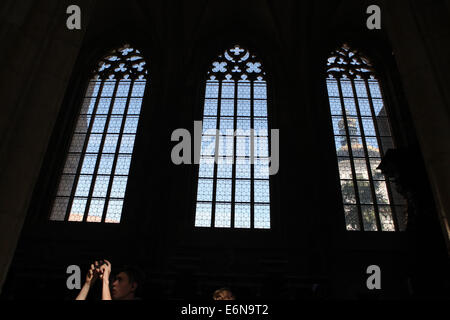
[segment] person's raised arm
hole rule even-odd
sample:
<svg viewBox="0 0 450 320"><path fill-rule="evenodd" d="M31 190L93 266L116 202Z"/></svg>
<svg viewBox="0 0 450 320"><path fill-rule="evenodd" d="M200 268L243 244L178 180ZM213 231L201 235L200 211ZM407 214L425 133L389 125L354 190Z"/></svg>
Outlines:
<svg viewBox="0 0 450 320"><path fill-rule="evenodd" d="M111 272L111 264L108 260L104 260L104 263L100 268L101 275L100 276L102 280L102 300L112 300L111 295L109 284L109 279Z"/></svg>
<svg viewBox="0 0 450 320"><path fill-rule="evenodd" d="M86 300L86 298L88 294L90 289L93 285L98 277L98 273L96 271L95 267L92 263L91 266L86 276L86 279L84 284L82 288L76 298L76 300Z"/></svg>

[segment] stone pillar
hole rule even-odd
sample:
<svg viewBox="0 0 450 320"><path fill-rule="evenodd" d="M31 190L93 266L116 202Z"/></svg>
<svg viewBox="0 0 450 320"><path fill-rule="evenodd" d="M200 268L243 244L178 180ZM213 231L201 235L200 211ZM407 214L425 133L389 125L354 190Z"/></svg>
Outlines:
<svg viewBox="0 0 450 320"><path fill-rule="evenodd" d="M2 48L0 55L2 62L2 77L0 77L1 114L0 119L0 291L7 275L28 209L32 195L53 128L58 115L73 68L86 30L89 17L95 4L95 0L77 0L71 1L49 0L43 1L23 0L19 1L8 0L0 2L0 41ZM82 30L67 30L66 21L69 16L66 12L67 7L73 3L81 7Z"/></svg>
<svg viewBox="0 0 450 320"><path fill-rule="evenodd" d="M382 10L383 27L389 35L412 117L435 201L439 218L447 246L448 253L450 253L450 160L450 44L450 13L448 1L442 0L431 1L399 0L397 1L383 1Z"/></svg>

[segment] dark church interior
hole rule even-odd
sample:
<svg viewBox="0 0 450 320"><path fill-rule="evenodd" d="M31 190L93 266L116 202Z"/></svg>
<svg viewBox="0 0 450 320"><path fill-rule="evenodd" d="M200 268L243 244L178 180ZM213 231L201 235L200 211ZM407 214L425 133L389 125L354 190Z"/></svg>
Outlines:
<svg viewBox="0 0 450 320"><path fill-rule="evenodd" d="M92 261L107 258L113 266L137 265L146 276L140 292L142 300L211 300L214 290L228 286L239 300L371 300L450 299L450 1L262 0L137 0L117 1L95 0L4 0L0 2L1 75L0 160L0 300L74 300L80 290L67 288L68 266L80 266L82 283ZM220 164L211 164L210 177L203 166L206 124L222 126L276 129L279 135L254 139L269 149L262 166L278 162L276 172L260 177L255 164L240 172L238 161L229 166L229 177ZM98 127L94 115L110 124L97 134L105 159L111 159L116 174L102 175L101 151L90 153L92 140L84 139L76 152L75 137L94 137ZM180 164L173 160L173 150L181 141L172 137L177 128L192 133L192 143L178 155L191 160ZM69 29L72 4L80 8L80 26ZM109 136L119 138L123 145L106 154ZM380 276L377 287L370 287L373 265ZM95 286L87 299L100 300L100 286ZM195 137L195 121L204 121L200 137ZM105 187L89 182L87 178L106 179ZM367 7L378 5L380 16L374 17ZM135 86L119 98L123 83ZM218 159L219 141L208 158ZM114 135L113 119L122 121L126 115ZM76 161L73 172L66 171L70 160ZM115 113L121 100L123 104L122 116ZM104 100L111 109L101 115ZM91 170L87 167L88 159L94 159ZM69 190L60 186L70 180ZM201 149L193 141L202 141Z"/></svg>

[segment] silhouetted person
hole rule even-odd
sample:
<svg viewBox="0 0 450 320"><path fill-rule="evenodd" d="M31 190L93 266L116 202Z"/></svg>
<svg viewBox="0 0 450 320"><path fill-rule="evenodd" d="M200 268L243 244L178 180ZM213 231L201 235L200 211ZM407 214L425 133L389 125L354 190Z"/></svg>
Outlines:
<svg viewBox="0 0 450 320"><path fill-rule="evenodd" d="M101 262L95 261L94 264L91 264L90 268L87 273L84 285L79 293L76 298L76 300L86 300L88 294L91 288L92 288L99 276L100 268L99 270Z"/></svg>
<svg viewBox="0 0 450 320"><path fill-rule="evenodd" d="M76 300L85 300L88 294L90 289L99 277L102 281L102 300L134 300L138 299L136 296L137 289L143 284L143 275L141 271L136 268L128 266L121 269L117 272L112 281L112 285L110 287L111 263L107 260L100 262L96 261L91 266L87 274L85 284L76 298Z"/></svg>
<svg viewBox="0 0 450 320"><path fill-rule="evenodd" d="M126 266L118 270L113 280L111 288L112 300L139 300L138 293L142 287L144 280L144 275L141 270L135 267L130 266Z"/></svg>
<svg viewBox="0 0 450 320"><path fill-rule="evenodd" d="M229 288L220 288L213 293L213 299L216 300L235 300L235 297Z"/></svg>

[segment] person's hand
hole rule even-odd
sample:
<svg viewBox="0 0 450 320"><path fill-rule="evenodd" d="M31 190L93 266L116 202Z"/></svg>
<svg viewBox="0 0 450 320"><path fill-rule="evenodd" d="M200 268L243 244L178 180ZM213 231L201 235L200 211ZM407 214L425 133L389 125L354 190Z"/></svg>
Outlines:
<svg viewBox="0 0 450 320"><path fill-rule="evenodd" d="M111 264L108 260L104 260L104 264L100 266L100 278L105 281L105 280L109 280L109 279L111 272Z"/></svg>
<svg viewBox="0 0 450 320"><path fill-rule="evenodd" d="M94 262L94 266L95 272L96 272L98 276L102 276L101 275L100 267L103 265L99 263L103 262L100 260L101 261L96 261Z"/></svg>
<svg viewBox="0 0 450 320"><path fill-rule="evenodd" d="M93 263L91 266L86 276L86 283L90 285L91 286L94 284L98 277L98 271Z"/></svg>

